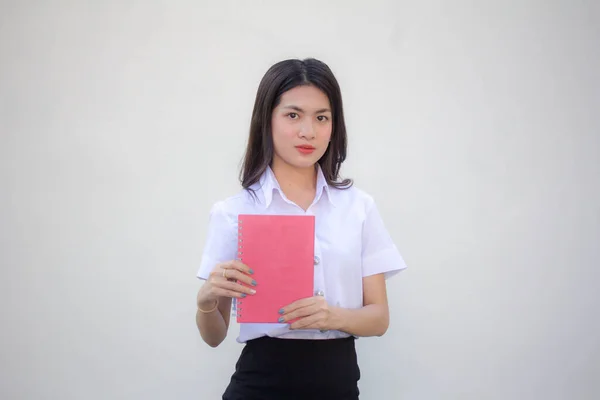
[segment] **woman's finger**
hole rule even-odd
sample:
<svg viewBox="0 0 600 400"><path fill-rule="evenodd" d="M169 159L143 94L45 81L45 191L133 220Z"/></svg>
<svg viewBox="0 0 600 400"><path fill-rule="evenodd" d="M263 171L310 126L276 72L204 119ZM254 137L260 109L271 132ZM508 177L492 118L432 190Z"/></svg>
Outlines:
<svg viewBox="0 0 600 400"><path fill-rule="evenodd" d="M223 297L236 298L240 298L247 297L245 293L238 292L231 290L219 287L215 287L214 286L213 291L216 296Z"/></svg>
<svg viewBox="0 0 600 400"><path fill-rule="evenodd" d="M256 290L250 287L240 284L236 282L232 282L227 280L220 280L213 283L213 287L217 287L238 293L243 293L252 295L256 293Z"/></svg>
<svg viewBox="0 0 600 400"><path fill-rule="evenodd" d="M305 317L309 316L313 314L317 311L313 305L302 307L294 310L283 315L279 318L279 322L282 323L296 319Z"/></svg>
<svg viewBox="0 0 600 400"><path fill-rule="evenodd" d="M312 296L314 297L303 298L283 307L280 311L281 314L286 314L305 307L311 306L318 303L322 298L318 296Z"/></svg>
<svg viewBox="0 0 600 400"><path fill-rule="evenodd" d="M299 319L295 321L290 325L290 329L320 329L317 325L321 317L318 313L317 314L313 314Z"/></svg>
<svg viewBox="0 0 600 400"><path fill-rule="evenodd" d="M250 267L238 260L232 260L222 264L222 268L223 267L227 269L233 269L247 275L251 275L254 273L252 269Z"/></svg>
<svg viewBox="0 0 600 400"><path fill-rule="evenodd" d="M218 281L226 279L232 281L239 280L250 285L255 286L256 282L250 277L242 273L238 270L233 268L228 268L228 263L223 263L218 265L210 272L209 280L212 282Z"/></svg>
<svg viewBox="0 0 600 400"><path fill-rule="evenodd" d="M250 286L256 286L257 284L255 280L251 277L247 275L236 269L229 269L225 268L223 273L222 274L226 279L235 280L242 282Z"/></svg>

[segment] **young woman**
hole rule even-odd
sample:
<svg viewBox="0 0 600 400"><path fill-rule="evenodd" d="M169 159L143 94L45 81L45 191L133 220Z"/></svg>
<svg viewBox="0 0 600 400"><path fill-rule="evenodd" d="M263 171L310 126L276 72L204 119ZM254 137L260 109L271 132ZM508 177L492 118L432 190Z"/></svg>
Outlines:
<svg viewBox="0 0 600 400"><path fill-rule="evenodd" d="M236 195L216 203L211 210L208 233L198 277L205 281L197 295L197 326L204 341L214 348L225 339L228 330L233 299L252 295L260 290L260 283L253 280L252 267L237 261L237 216L242 213L267 214L314 215L316 220L314 275L314 295L283 307L278 324L241 324L237 341L245 344L223 399L329 399L358 399L358 382L360 375L355 348L355 338L383 335L389 326L386 279L407 267L387 231L372 197L355 187L351 180L339 180L339 170L346 157L347 139L340 88L331 70L321 60L284 60L270 67L259 85L252 116L248 143L241 175L242 190Z"/></svg>

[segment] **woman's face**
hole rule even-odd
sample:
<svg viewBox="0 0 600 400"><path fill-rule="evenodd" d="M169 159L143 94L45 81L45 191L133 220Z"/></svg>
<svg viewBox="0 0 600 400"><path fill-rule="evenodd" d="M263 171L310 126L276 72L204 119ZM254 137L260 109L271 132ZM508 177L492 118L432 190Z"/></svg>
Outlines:
<svg viewBox="0 0 600 400"><path fill-rule="evenodd" d="M323 92L313 86L298 86L282 94L280 104L273 110L271 123L274 147L274 164L281 162L299 168L312 167L323 155L328 147L332 132L332 114L329 99Z"/></svg>

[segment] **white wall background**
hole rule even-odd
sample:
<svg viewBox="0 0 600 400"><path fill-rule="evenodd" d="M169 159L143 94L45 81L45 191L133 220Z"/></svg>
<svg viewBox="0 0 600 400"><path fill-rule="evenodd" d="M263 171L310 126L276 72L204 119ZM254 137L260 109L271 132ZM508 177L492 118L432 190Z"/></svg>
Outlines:
<svg viewBox="0 0 600 400"><path fill-rule="evenodd" d="M600 269L600 7L597 1L314 1L292 2L90 1L0 1L0 312L0 399L219 399L242 347L234 341L237 325L222 346L213 350L201 342L194 321L198 266L210 204L238 190L237 175L258 80L271 64L284 58L315 56L327 62L338 76L344 95L350 135L349 157L343 173L374 196L410 268L389 283L393 324L385 337L358 341L363 378L360 383L364 399L597 399L600 395L600 324L598 320Z"/></svg>

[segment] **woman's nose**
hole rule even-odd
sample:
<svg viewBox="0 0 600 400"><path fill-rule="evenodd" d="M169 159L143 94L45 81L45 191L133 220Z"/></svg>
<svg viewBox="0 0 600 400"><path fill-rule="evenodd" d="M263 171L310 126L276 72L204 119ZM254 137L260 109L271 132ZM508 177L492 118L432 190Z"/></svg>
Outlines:
<svg viewBox="0 0 600 400"><path fill-rule="evenodd" d="M314 128L313 124L309 122L302 124L299 134L301 138L302 137L309 139L314 139L316 135L316 131Z"/></svg>

